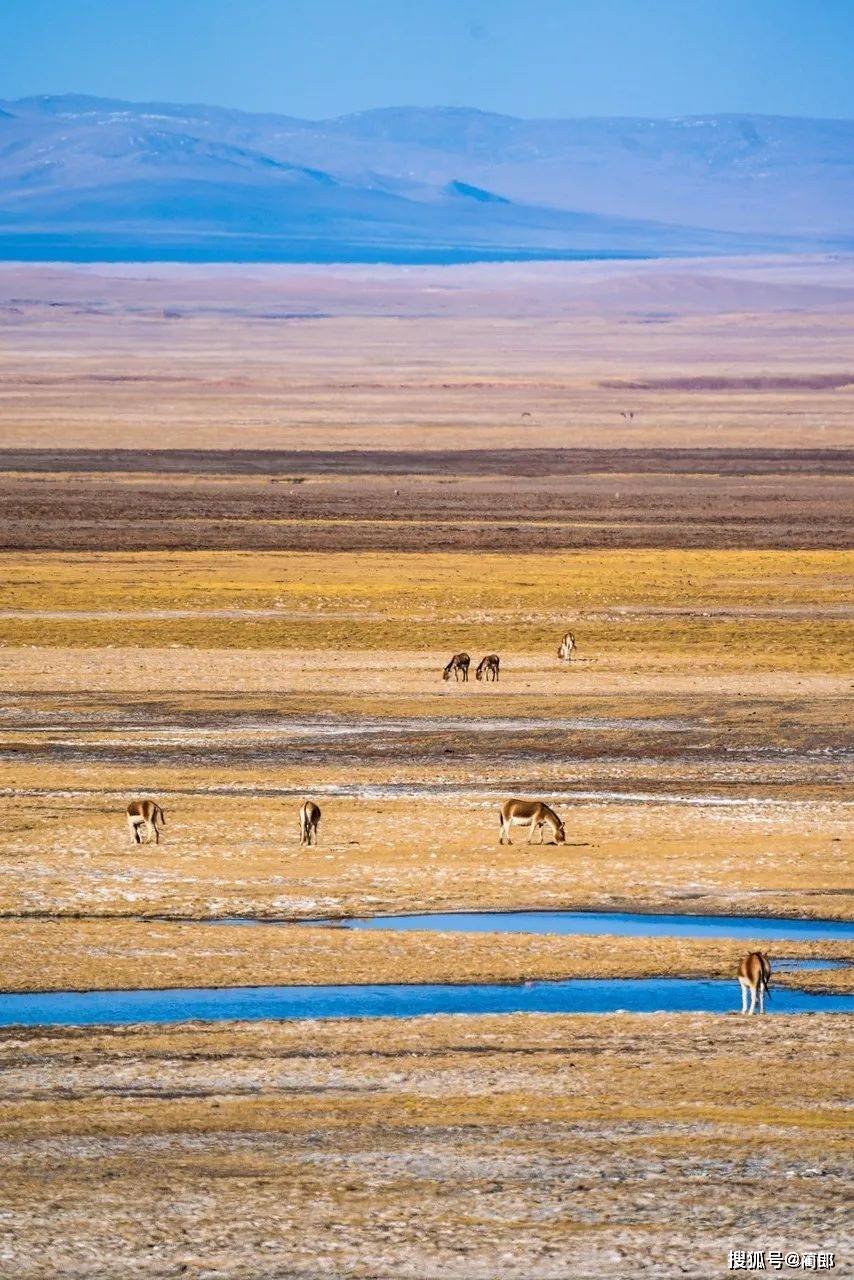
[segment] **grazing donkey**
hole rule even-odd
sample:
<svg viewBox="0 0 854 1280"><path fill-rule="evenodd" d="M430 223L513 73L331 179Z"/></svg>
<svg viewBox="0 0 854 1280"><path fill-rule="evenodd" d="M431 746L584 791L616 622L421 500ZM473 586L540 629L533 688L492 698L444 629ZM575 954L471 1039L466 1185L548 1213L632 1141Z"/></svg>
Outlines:
<svg viewBox="0 0 854 1280"><path fill-rule="evenodd" d="M300 809L300 845L308 845L317 844L319 823L321 818L321 809L316 803L310 800L306 800Z"/></svg>
<svg viewBox="0 0 854 1280"><path fill-rule="evenodd" d="M741 988L742 1000L742 1014L754 1014L758 993L759 1001L759 1012L764 1014L764 998L769 989L769 981L771 974L771 965L766 953L755 951L749 953L738 963L737 978ZM748 1011L748 991L750 995L750 1007Z"/></svg>
<svg viewBox="0 0 854 1280"><path fill-rule="evenodd" d="M496 654L489 654L482 658L476 670L476 678L478 681L487 680L498 681L499 677L500 657Z"/></svg>
<svg viewBox="0 0 854 1280"><path fill-rule="evenodd" d="M512 799L504 802L500 810L500 844L512 844L510 829L513 824L529 824L529 831L527 843L531 844L535 828L540 830L540 843L544 843L543 830L546 825L550 828L556 844L566 844L565 827L560 817L547 805L541 801Z"/></svg>
<svg viewBox="0 0 854 1280"><path fill-rule="evenodd" d="M468 673L471 660L469 654L462 652L453 656L443 671L443 680L448 681L453 673L456 682L461 677L463 682L468 682Z"/></svg>
<svg viewBox="0 0 854 1280"><path fill-rule="evenodd" d="M558 650L558 656L560 660L568 663L571 661L572 653L576 646L575 638L572 632L567 631L562 640Z"/></svg>
<svg viewBox="0 0 854 1280"><path fill-rule="evenodd" d="M153 838L155 843L159 844L160 834L157 823L165 824L165 815L159 804L149 799L131 801L127 808L127 821L134 843L142 844L142 828L146 827L148 834L148 843Z"/></svg>

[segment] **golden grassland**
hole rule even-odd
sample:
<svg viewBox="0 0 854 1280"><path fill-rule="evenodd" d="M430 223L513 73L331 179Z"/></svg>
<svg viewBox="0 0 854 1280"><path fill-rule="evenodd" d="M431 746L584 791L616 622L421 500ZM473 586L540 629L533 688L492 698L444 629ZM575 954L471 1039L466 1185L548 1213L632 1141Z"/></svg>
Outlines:
<svg viewBox="0 0 854 1280"><path fill-rule="evenodd" d="M654 909L851 916L847 807L835 800L752 798L744 805L704 803L674 803L665 788L646 796L572 798L573 783L559 805L567 824L567 845L528 846L518 833L512 846L498 845L498 799L483 792L472 777L461 795L449 790L439 812L424 796L387 796L368 784L363 795L321 797L324 815L319 846L305 850L297 845L297 814L303 790L267 795L240 784L214 800L205 784L159 793L168 817L160 846L131 845L122 815L128 793L88 768L63 777L62 788L26 789L15 802L6 797L6 868L0 900L3 912L119 917L162 914L196 918L226 915L305 918L429 909L575 907ZM21 959L11 952L13 963L38 971L38 955Z"/></svg>
<svg viewBox="0 0 854 1280"><path fill-rule="evenodd" d="M55 706L70 695L139 698L187 694L199 707L213 711L233 704L237 698L268 700L293 713L316 715L338 709L380 717L408 706L414 715L452 712L466 718L503 707L543 715L550 702L566 711L602 705L625 712L655 715L662 706L695 697L702 706L716 706L724 719L738 699L775 702L798 700L797 713L808 719L845 710L851 682L844 663L839 671L743 669L733 652L641 653L631 648L606 656L579 657L571 668L560 670L552 656L502 656L503 676L497 688L473 682L442 684L441 674L451 650L356 650L216 649L183 647L168 641L162 633L163 647L137 648L116 644L87 648L19 646L0 647L0 687L10 694L37 695ZM840 728L840 720L824 721L833 733ZM793 635L787 656L803 639ZM481 648L470 644L476 660Z"/></svg>
<svg viewBox="0 0 854 1280"><path fill-rule="evenodd" d="M327 609L418 612L431 622L470 610L508 611L513 618L532 612L563 617L578 610L637 606L678 608L699 613L710 607L808 606L850 603L854 566L850 552L808 551L620 550L546 554L388 553L263 553L253 552L21 554L0 556L4 609L81 610L229 609Z"/></svg>
<svg viewBox="0 0 854 1280"><path fill-rule="evenodd" d="M733 977L740 958L753 947L787 959L822 958L828 963L823 969L774 974L773 984L817 991L854 992L854 970L837 962L854 960L850 943L843 942L774 942L746 939L433 933L427 932L355 931L341 928L267 924L243 927L137 919L61 917L57 919L6 919L0 930L0 984L7 991L126 990L139 988L142 973L147 988L215 987L338 984L345 973L347 983L511 983L578 978L673 977L732 979L732 1010L737 1011L741 997ZM21 960L32 953L37 963Z"/></svg>
<svg viewBox="0 0 854 1280"><path fill-rule="evenodd" d="M377 934L289 926L234 928L151 920L159 916L203 921L212 917L312 918L436 909L549 907L809 915L851 918L850 859L844 850L848 819L844 806L829 801L751 802L741 810L675 806L657 799L561 803L568 827L568 846L498 846L495 803L469 797L445 799L439 829L423 799L323 798L322 843L315 849L299 850L295 826L299 796L269 798L244 791L210 803L198 788L162 798L169 818L161 846L130 846L121 813L127 791L93 790L90 770L62 784L81 787L77 797L51 789L6 802L6 870L0 907L0 989L11 990L265 984L278 982L523 980L536 977L685 975L731 976L748 942ZM854 959L849 944L766 943L770 955ZM797 975L797 985L850 988L851 970Z"/></svg>
<svg viewBox="0 0 854 1280"><path fill-rule="evenodd" d="M213 943L140 948L137 916L313 917L447 908L548 906L852 916L844 757L848 737L850 557L841 552L657 551L505 556L452 554L36 554L2 557L7 647L0 651L0 684L7 696L1 767L7 871L0 888L0 984L11 990L56 985L152 985L198 981ZM594 957L562 940L537 943L528 960L517 941L434 941L428 952L398 940L388 950L408 976L478 970L504 978L593 972ZM498 846L496 809L502 793L550 796L567 819L567 847ZM212 972L227 974L229 946L236 970L266 981L287 958L285 937L267 932L216 943ZM321 982L340 956L341 973L363 981L375 944L332 933L308 950L292 971ZM129 845L122 814L129 795L156 794L169 816L160 847ZM698 949L613 946L620 972L695 972ZM501 651L503 677L497 685L443 683L439 673L450 651ZM304 794L317 794L325 813L318 850L296 848L296 810ZM102 951L94 921L62 960L72 916L108 917L111 942ZM579 636L578 660L563 668L553 650L569 619ZM20 913L67 917L52 931ZM711 947L709 972L733 962Z"/></svg>
<svg viewBox="0 0 854 1280"><path fill-rule="evenodd" d="M7 1152L0 1202L16 1228L2 1243L3 1266L17 1280L51 1277L190 1276L197 1280L256 1280L260 1276L434 1276L553 1280L557 1276L714 1276L726 1274L730 1248L833 1249L843 1270L851 1238L845 1210L850 1072L845 1020L831 1015L747 1019L687 1015L436 1018L407 1021L233 1024L217 1027L12 1030L0 1033L4 1088L0 1103L0 1140Z"/></svg>
<svg viewBox="0 0 854 1280"><path fill-rule="evenodd" d="M519 626L510 622L488 623L445 622L434 625L392 617L382 621L326 620L261 620L179 619L170 624L171 644L193 649L286 650L365 648L372 640L376 646L424 651L428 642L454 652L467 646L500 651L519 644ZM783 628L770 628L765 620L709 621L696 625L679 619L662 622L630 620L617 623L590 623L585 630L585 643L594 647L600 661L630 650L646 653L674 653L688 660L692 655L730 670L799 671L800 663ZM163 645L163 622L115 618L104 620L0 620L0 645L98 649L111 646L157 648ZM845 652L854 642L854 623L835 619L810 623L810 649L820 672L845 672L848 668ZM541 650L554 642L554 627L540 621L526 627L525 648ZM435 650L426 657L432 668L436 664Z"/></svg>
<svg viewBox="0 0 854 1280"><path fill-rule="evenodd" d="M4 615L0 615L0 643L10 647L159 647L164 644L211 649L430 650L467 645L526 655L551 650L562 624L582 625L585 650L599 661L628 651L642 661L657 653L739 670L837 672L846 670L854 642L854 623L834 613L849 600L854 579L854 559L846 552L617 551L535 555L405 554L324 554L172 553L3 556L0 561ZM135 616L155 611L179 611L167 617ZM755 616L770 607L777 617ZM802 651L808 633L809 663Z"/></svg>

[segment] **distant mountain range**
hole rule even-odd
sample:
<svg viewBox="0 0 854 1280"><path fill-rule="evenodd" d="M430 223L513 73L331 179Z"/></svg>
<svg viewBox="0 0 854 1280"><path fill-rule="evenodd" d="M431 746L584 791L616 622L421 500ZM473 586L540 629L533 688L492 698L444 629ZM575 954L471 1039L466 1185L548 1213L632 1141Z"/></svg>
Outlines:
<svg viewBox="0 0 854 1280"><path fill-rule="evenodd" d="M503 258L638 256L854 248L854 121L732 116L654 120L632 119L524 120L465 109L389 108L318 122L211 107L130 102L68 95L0 102L0 258L358 261L446 261Z"/></svg>

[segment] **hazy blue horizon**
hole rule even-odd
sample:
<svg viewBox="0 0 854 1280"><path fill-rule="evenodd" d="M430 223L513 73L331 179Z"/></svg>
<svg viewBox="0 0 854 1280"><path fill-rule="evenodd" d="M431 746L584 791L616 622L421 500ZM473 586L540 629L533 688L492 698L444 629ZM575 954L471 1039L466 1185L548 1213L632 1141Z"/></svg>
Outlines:
<svg viewBox="0 0 854 1280"><path fill-rule="evenodd" d="M526 119L643 118L662 119L723 114L847 120L854 118L854 78L850 74L854 29L854 6L846 0L751 0L749 7L735 0L537 0L429 0L406 12L396 0L98 0L7 0L0 10L0 45L12 53L0 79L0 97L9 99L70 93L140 102L189 103L323 121L372 109L397 106L466 108Z"/></svg>
<svg viewBox="0 0 854 1280"><path fill-rule="evenodd" d="M582 123L586 121L628 121L647 120L661 122L684 120L703 120L715 118L764 118L770 120L784 119L803 121L851 123L854 116L823 116L774 112L709 111L680 114L582 114L559 116L535 116L489 110L469 103L448 104L442 103L389 102L383 106L365 108L329 116L300 116L290 112L269 111L218 101L176 98L135 98L119 95L106 95L77 91L62 93L44 91L12 97L0 95L0 101L13 105L66 97L108 102L113 101L135 106L169 106L241 113L248 115L277 116L309 124L328 124L350 117L380 112L406 112L410 111L470 113L532 123Z"/></svg>
<svg viewBox="0 0 854 1280"><path fill-rule="evenodd" d="M135 259L418 262L848 250L854 237L854 79L850 76L854 0L513 0L425 0L416 9L394 0L86 0L7 0L0 8L0 41L8 56L0 81L0 256Z"/></svg>

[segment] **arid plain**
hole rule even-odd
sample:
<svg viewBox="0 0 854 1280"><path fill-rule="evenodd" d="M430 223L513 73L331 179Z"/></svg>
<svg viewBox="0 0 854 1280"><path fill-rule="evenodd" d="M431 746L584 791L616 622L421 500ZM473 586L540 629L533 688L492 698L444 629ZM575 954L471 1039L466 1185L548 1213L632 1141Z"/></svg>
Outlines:
<svg viewBox="0 0 854 1280"><path fill-rule="evenodd" d="M305 920L426 909L548 907L852 918L850 830L854 262L818 258L437 268L0 267L0 688L0 783L5 873L0 881L0 986L4 991L379 981L512 981L579 976L732 976L744 941L348 931L317 926L203 924L222 916ZM0 1274L18 1277L512 1277L725 1275L729 1248L836 1249L840 1275L852 1249L839 1202L846 1174L847 1017L612 1014L0 1031L0 1157L4 1166ZM566 820L566 846L498 845L498 802L512 793L550 798ZM851 990L845 943L799 942L784 954L827 959L828 967L778 978L814 989ZM130 844L122 812L133 794L158 796L168 819L160 846ZM502 655L498 684L442 682L440 668L455 650ZM299 849L296 811L307 794L324 808L318 848ZM559 664L556 645L567 627L578 637L574 662Z"/></svg>

